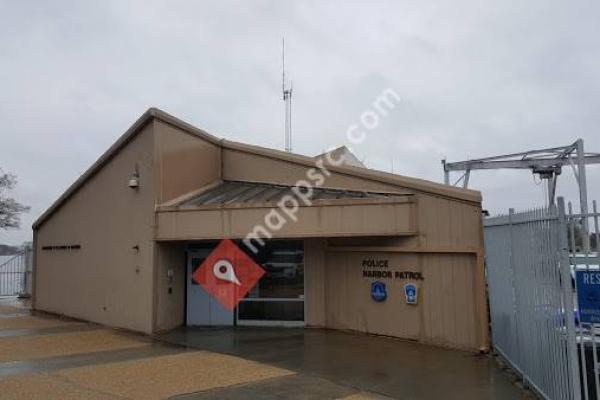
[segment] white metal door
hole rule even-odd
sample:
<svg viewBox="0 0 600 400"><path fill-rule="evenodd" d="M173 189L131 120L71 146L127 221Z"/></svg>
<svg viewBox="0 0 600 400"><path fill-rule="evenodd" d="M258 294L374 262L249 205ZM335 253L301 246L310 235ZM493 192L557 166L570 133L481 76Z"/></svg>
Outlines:
<svg viewBox="0 0 600 400"><path fill-rule="evenodd" d="M201 250L195 250L188 253L187 272L187 297L186 295L187 307L186 324L189 326L199 325L204 326L231 326L234 322L234 316L233 312L226 309L222 306L199 285L193 281L192 274L196 268L198 268L211 251L210 249L205 249Z"/></svg>

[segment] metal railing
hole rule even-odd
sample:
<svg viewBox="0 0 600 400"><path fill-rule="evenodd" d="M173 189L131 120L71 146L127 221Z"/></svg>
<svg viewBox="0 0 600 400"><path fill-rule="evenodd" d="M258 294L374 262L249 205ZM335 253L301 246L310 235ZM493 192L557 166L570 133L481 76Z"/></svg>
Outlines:
<svg viewBox="0 0 600 400"><path fill-rule="evenodd" d="M511 209L507 215L484 219L484 230L486 253L486 269L490 307L493 349L501 356L521 375L524 383L546 399L581 399L580 379L576 340L571 271L567 249L567 231L563 200L559 199L558 206L517 213Z"/></svg>
<svg viewBox="0 0 600 400"><path fill-rule="evenodd" d="M21 296L26 297L31 295L32 256L32 252L31 248L25 248L20 252L12 256L8 259L0 263L0 296Z"/></svg>
<svg viewBox="0 0 600 400"><path fill-rule="evenodd" d="M600 271L600 242L599 215L596 201L592 201L592 212L584 213L573 213L572 203L568 203L568 213L566 217L567 246L569 253L569 262L571 270L572 285L576 292L578 291L576 274L583 271L592 272ZM600 323L583 322L580 307L576 306L577 319L577 325L575 333L578 348L581 372L582 397L586 400L597 399L600 392L599 360L600 342Z"/></svg>

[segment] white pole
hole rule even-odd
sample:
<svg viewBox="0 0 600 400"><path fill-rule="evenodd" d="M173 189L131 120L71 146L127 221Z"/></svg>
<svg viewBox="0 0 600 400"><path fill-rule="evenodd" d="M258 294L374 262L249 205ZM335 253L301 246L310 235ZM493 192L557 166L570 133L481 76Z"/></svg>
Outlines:
<svg viewBox="0 0 600 400"><path fill-rule="evenodd" d="M578 139L576 142L577 155L578 179L580 202L580 212L582 216L583 242L583 248L586 255L589 253L590 249L589 228L588 219L588 209L587 186L585 163L585 159L584 144L582 139Z"/></svg>

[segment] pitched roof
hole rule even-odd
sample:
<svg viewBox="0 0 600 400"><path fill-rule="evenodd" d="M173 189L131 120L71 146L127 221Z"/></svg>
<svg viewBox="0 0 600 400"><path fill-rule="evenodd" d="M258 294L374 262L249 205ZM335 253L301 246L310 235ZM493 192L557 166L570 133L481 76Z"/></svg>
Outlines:
<svg viewBox="0 0 600 400"><path fill-rule="evenodd" d="M281 160L309 167L314 166L314 158L278 150L221 139L216 137L157 108L149 108L106 152L105 152L35 221L32 227L36 229L80 188L89 179L97 172L116 154L128 143L151 121L155 119L176 127L184 131L227 149L244 152L269 158ZM355 166L344 165L342 166L330 166L330 170L339 173L412 189L419 191L472 202L481 202L480 192L468 189L458 188L421 179L402 176Z"/></svg>
<svg viewBox="0 0 600 400"><path fill-rule="evenodd" d="M455 187L418 178L409 177L361 167L343 165L341 166L328 166L328 169L343 175L348 175L397 186L400 188L407 188L426 193L462 200L473 202L481 202L481 195L479 191ZM271 149L253 145L230 141L223 139L221 142L223 147L231 150L235 150L261 156L285 161L314 168L315 158L287 152L281 150Z"/></svg>
<svg viewBox="0 0 600 400"><path fill-rule="evenodd" d="M177 206L222 205L236 203L262 203L266 202L277 203L286 195L290 195L295 186L257 182L225 180L218 185L213 186L197 195L180 202ZM328 200L351 199L388 199L408 196L403 194L368 191L347 190L332 188L314 187L307 196L312 201ZM299 188L301 191L305 188Z"/></svg>

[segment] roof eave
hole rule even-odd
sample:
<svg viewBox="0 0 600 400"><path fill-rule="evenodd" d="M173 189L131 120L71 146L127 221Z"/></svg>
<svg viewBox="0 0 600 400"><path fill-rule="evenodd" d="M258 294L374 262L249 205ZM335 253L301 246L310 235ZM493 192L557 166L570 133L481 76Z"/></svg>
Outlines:
<svg viewBox="0 0 600 400"><path fill-rule="evenodd" d="M222 140L218 138L155 107L151 107L144 112L117 140L110 148L106 151L71 185L67 189L41 216L37 218L31 227L35 230L67 200L72 195L90 178L98 171L123 147L128 143L150 122L155 119L176 127L190 134L197 136L214 144L220 145Z"/></svg>
<svg viewBox="0 0 600 400"><path fill-rule="evenodd" d="M305 166L315 166L314 158L272 149L221 139L198 128L157 108L152 107L145 111L115 143L97 159L95 163L89 168L33 223L32 228L36 230L69 198L90 178L97 172L123 147L128 143L151 121L155 119L176 127L184 131L227 149L239 151L294 163ZM452 187L415 178L411 178L365 168L349 166L338 166L328 165L327 168L335 172L404 187L431 194L478 203L481 203L481 193L477 191Z"/></svg>
<svg viewBox="0 0 600 400"><path fill-rule="evenodd" d="M140 116L126 132L118 138L116 142L107 150L72 184L63 193L41 216L36 219L31 227L35 230L50 216L72 195L90 178L118 152L123 147L132 140L135 135L144 128L147 124L155 115L156 109L150 108Z"/></svg>
<svg viewBox="0 0 600 400"><path fill-rule="evenodd" d="M388 184L414 189L421 192L473 202L481 203L482 198L480 192L475 190L459 188L415 178L412 178L400 175L358 167L343 165L339 166L327 165L327 169L343 174L360 177ZM269 158L283 160L295 163L304 166L315 166L315 160L314 158L263 147L236 142L223 139L221 142L223 147L227 149L253 154L257 154Z"/></svg>

